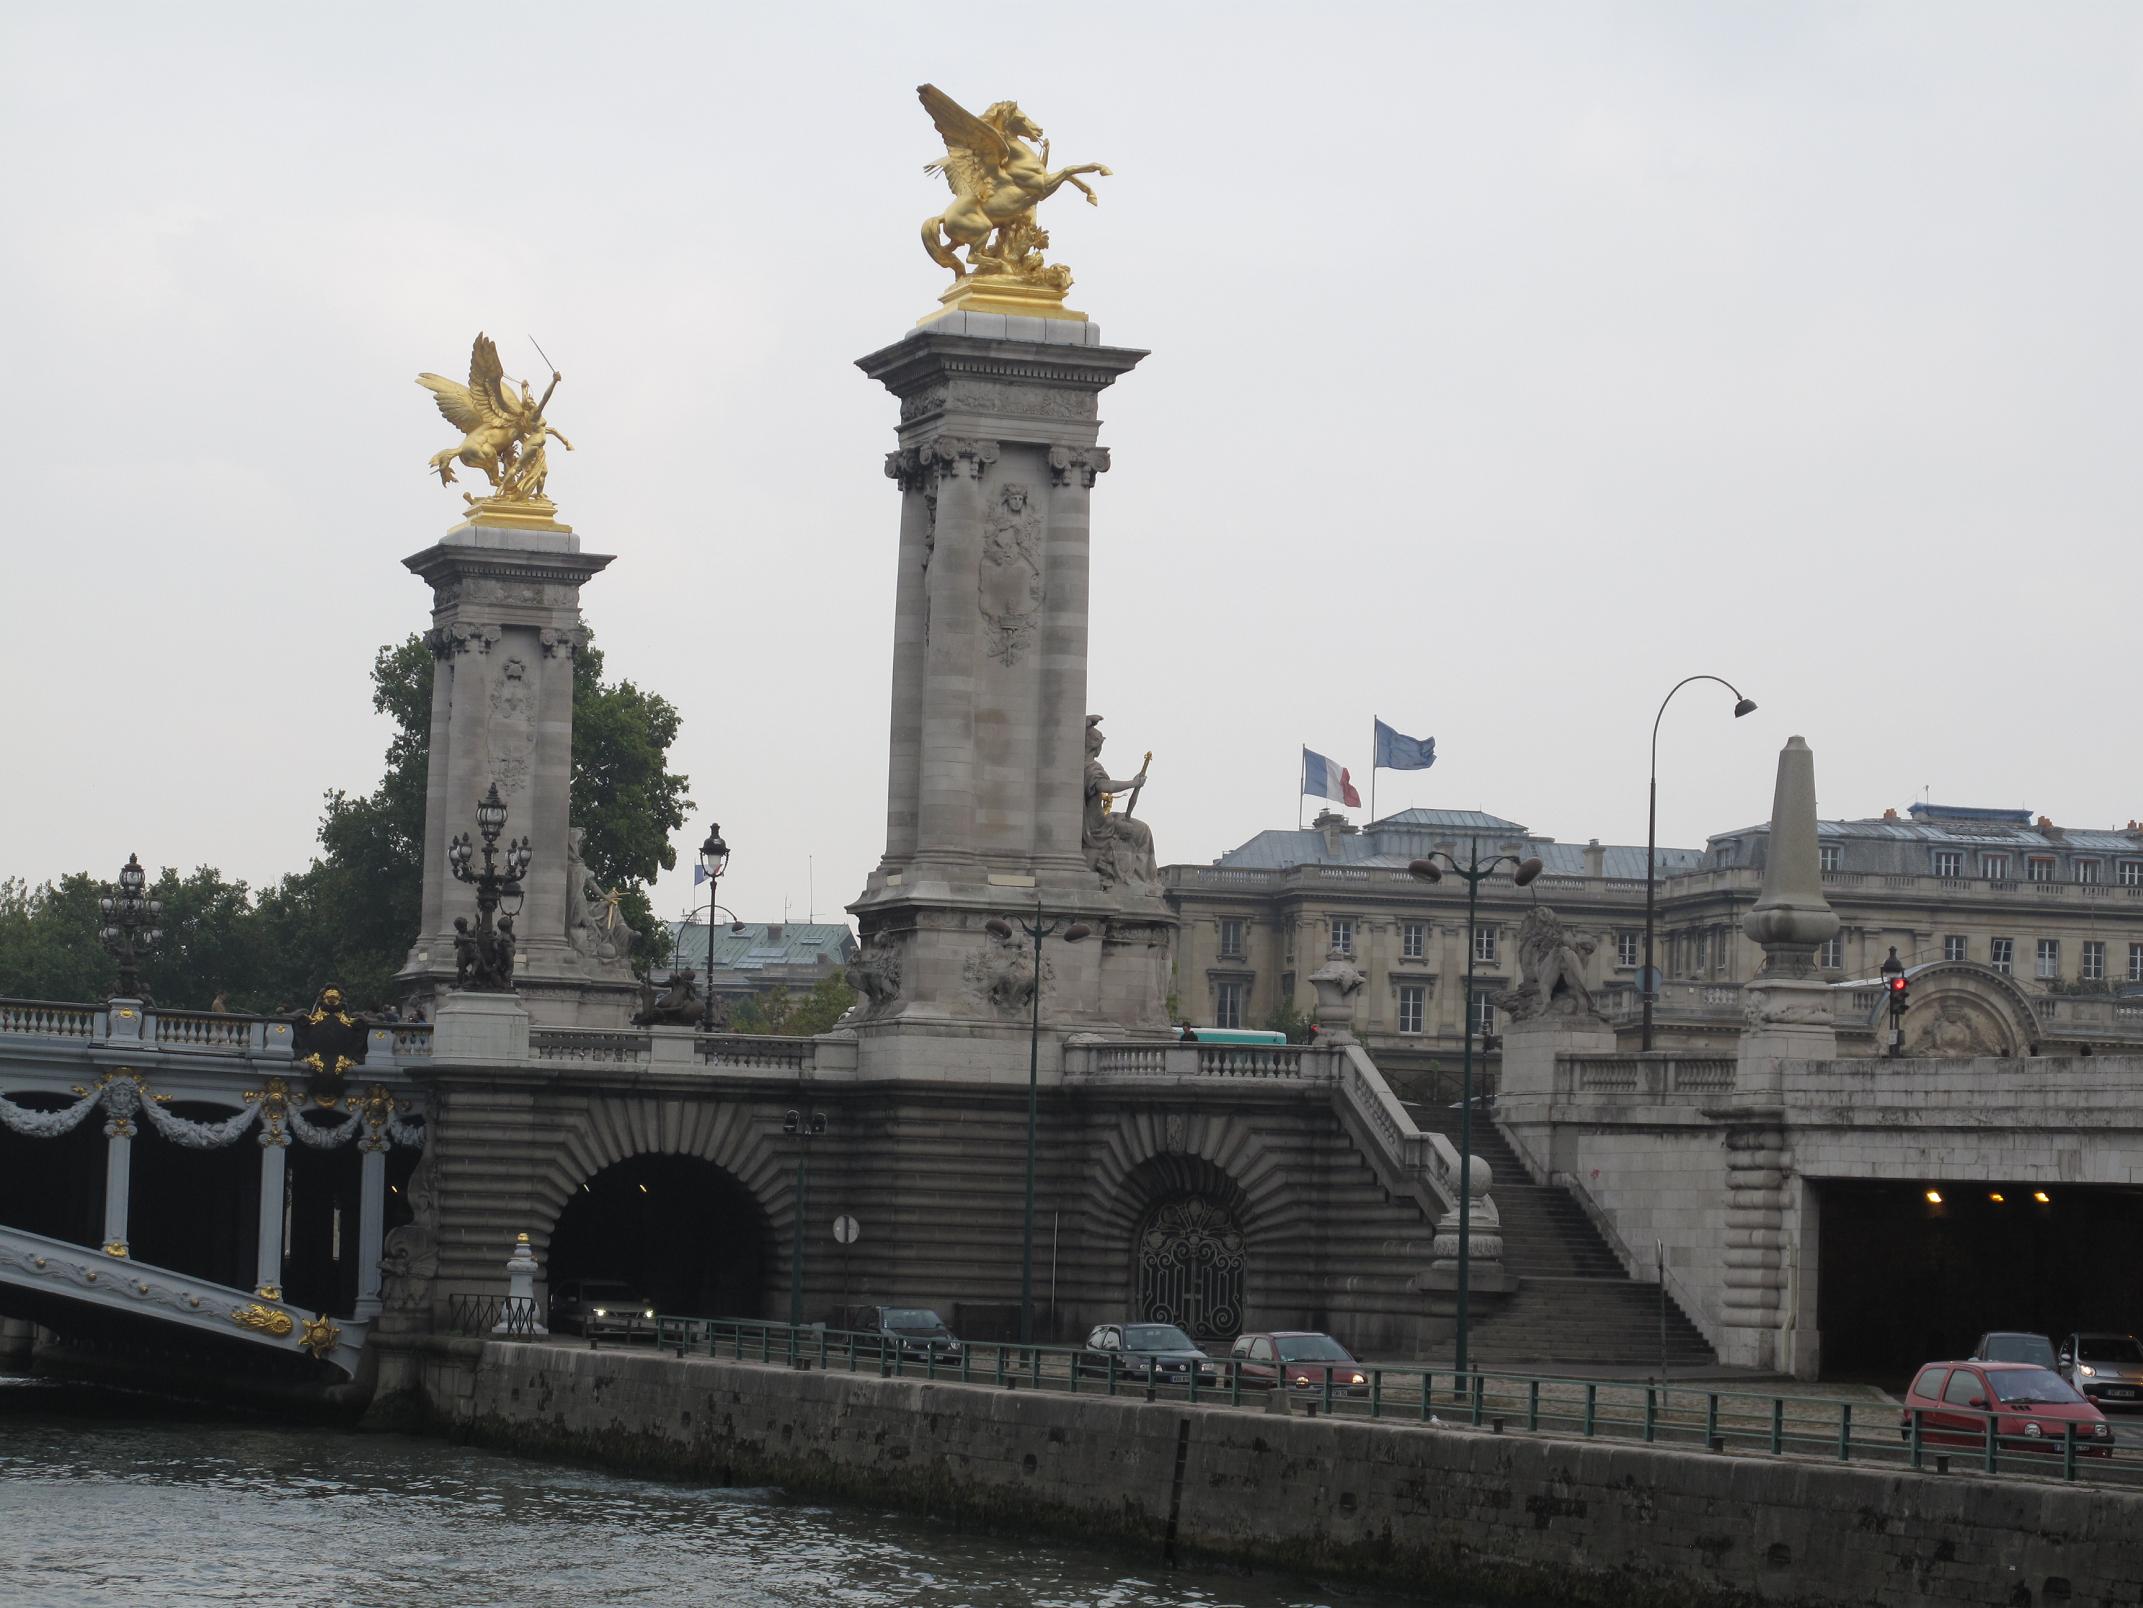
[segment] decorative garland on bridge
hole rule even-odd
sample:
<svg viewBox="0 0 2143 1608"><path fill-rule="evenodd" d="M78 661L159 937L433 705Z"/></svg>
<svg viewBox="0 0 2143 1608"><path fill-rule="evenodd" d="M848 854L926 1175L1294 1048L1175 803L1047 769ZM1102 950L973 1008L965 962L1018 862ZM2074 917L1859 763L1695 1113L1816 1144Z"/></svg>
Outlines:
<svg viewBox="0 0 2143 1608"><path fill-rule="evenodd" d="M183 1148L205 1151L232 1145L264 1117L308 1147L321 1150L339 1149L372 1128L380 1149L390 1143L413 1149L423 1149L428 1129L423 1117L406 1118L395 1112L393 1099L380 1087L375 1097L361 1101L352 1096L353 1112L337 1125L317 1125L299 1106L271 1113L269 1107L280 1102L248 1095L246 1106L221 1121L199 1121L178 1117L165 1108L170 1097L152 1093L136 1072L123 1068L105 1074L94 1088L75 1087L73 1104L50 1110L33 1109L0 1095L0 1127L29 1138L56 1139L76 1129L102 1104L116 1124L138 1115L145 1118L160 1136Z"/></svg>
<svg viewBox="0 0 2143 1608"><path fill-rule="evenodd" d="M12 1132L33 1138L54 1138L62 1136L81 1124L102 1099L104 1089L86 1091L72 1106L44 1111L19 1106L0 1095L0 1124Z"/></svg>

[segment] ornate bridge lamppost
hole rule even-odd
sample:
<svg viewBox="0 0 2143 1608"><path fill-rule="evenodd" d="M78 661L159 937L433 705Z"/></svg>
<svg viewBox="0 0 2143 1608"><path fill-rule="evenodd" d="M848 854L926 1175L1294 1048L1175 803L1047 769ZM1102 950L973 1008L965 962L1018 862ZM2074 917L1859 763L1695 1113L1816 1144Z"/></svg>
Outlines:
<svg viewBox="0 0 2143 1608"><path fill-rule="evenodd" d="M985 924L985 932L1002 941L1011 941L1015 929L1032 939L1033 979L1024 1207L1023 1220L1019 1343L1032 1344L1032 1291L1037 1139L1039 1022L1042 981L1042 940L1062 928L1063 941L1076 944L1090 936L1092 929L1084 922L1045 918L1038 900L1032 921L991 917Z"/></svg>
<svg viewBox="0 0 2143 1608"><path fill-rule="evenodd" d="M495 992L511 992L515 944L511 923L523 896L522 882L533 857L528 837L508 841L502 854L497 847L508 813L494 780L475 810L482 843L482 870L471 871L475 848L466 832L449 841L449 862L456 878L475 887L478 914L475 931L467 931L464 918L456 918L457 986ZM503 917L497 915L502 902L513 901Z"/></svg>
<svg viewBox="0 0 2143 1608"><path fill-rule="evenodd" d="M160 942L161 901L145 896L146 872L132 853L119 874L116 891L98 901L103 924L97 935L119 965L118 997L130 999L142 998L138 972L140 961Z"/></svg>
<svg viewBox="0 0 2143 1608"><path fill-rule="evenodd" d="M710 1033L715 1030L713 975L715 913L723 908L716 903L719 880L726 870L730 857L730 850L720 831L718 823L711 823L709 832L699 851L699 868L708 886L707 945L706 969L703 980L703 1004L702 1031ZM739 930L743 925L731 911L732 930ZM800 1302L801 1284L796 1286L796 1300ZM801 1321L792 1316L792 1323Z"/></svg>
<svg viewBox="0 0 2143 1608"><path fill-rule="evenodd" d="M1470 1273L1471 1125L1473 1101L1472 1066L1476 1016L1474 982L1478 951L1476 927L1478 886L1506 862L1514 868L1513 883L1521 888L1535 879L1543 868L1541 860L1500 853L1482 861L1476 839L1469 842L1469 859L1464 865L1442 850L1409 863L1410 874L1433 884L1445 874L1437 859L1468 884L1467 925L1467 964L1464 1001L1464 1034L1462 1056L1462 1093L1459 1145L1460 1158L1456 1352L1455 1368L1462 1376L1467 1369L1470 1313Z"/></svg>
<svg viewBox="0 0 2143 1608"><path fill-rule="evenodd" d="M1717 676L1702 674L1686 677L1671 688L1659 707L1651 734L1643 972L1640 977L1641 1013L1641 1050L1652 1050L1654 1007L1659 979L1654 963L1655 892L1656 870L1657 736L1665 710L1675 693L1693 681L1712 681L1728 689L1737 700L1732 713L1737 719L1757 709L1755 701L1742 695L1731 683Z"/></svg>

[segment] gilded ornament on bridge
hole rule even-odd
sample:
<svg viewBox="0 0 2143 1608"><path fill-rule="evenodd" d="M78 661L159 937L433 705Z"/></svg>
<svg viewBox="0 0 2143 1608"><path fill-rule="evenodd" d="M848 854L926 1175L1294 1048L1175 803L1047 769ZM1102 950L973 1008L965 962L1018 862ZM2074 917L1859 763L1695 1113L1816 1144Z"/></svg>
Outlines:
<svg viewBox="0 0 2143 1608"><path fill-rule="evenodd" d="M290 1336L296 1327L295 1321L289 1312L269 1308L257 1303L230 1312L230 1319L240 1326L280 1338Z"/></svg>
<svg viewBox="0 0 2143 1608"><path fill-rule="evenodd" d="M299 1332L298 1344L312 1353L316 1359L324 1359L338 1344L341 1332L338 1326L324 1315L305 1319Z"/></svg>
<svg viewBox="0 0 2143 1608"><path fill-rule="evenodd" d="M540 400L527 380L508 381L494 341L480 332L472 347L468 384L463 385L431 372L418 375L417 382L432 392L442 417L465 434L460 444L433 455L428 464L446 486L457 482L456 463L483 471L493 489L488 498L463 493L471 519L551 530L567 529L555 522L556 504L545 496L548 469L547 444L554 438L570 452L573 444L545 420L544 412L562 376L555 369Z"/></svg>
<svg viewBox="0 0 2143 1608"><path fill-rule="evenodd" d="M925 84L917 92L946 146L946 155L928 164L925 172L942 172L955 198L951 205L922 224L923 246L933 261L953 272L955 284L939 298L948 309L1084 320L1062 304L1073 277L1067 266L1048 264L1042 255L1050 240L1035 218L1038 206L1068 183L1097 205L1099 197L1080 175L1110 175L1109 167L1095 162L1049 169L1049 144L1041 129L1011 100L995 102L976 117L933 85Z"/></svg>
<svg viewBox="0 0 2143 1608"><path fill-rule="evenodd" d="M291 1019L291 1049L294 1063L311 1071L309 1094L316 1104L330 1109L340 1103L346 1075L365 1061L369 1045L370 1022L348 1012L343 992L332 984L322 990L312 1010L298 1013Z"/></svg>

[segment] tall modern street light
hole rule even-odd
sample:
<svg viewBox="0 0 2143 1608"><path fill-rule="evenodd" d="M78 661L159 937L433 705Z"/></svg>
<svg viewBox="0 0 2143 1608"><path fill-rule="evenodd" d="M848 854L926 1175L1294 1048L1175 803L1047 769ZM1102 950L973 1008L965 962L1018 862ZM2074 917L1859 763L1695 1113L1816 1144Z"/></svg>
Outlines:
<svg viewBox="0 0 2143 1608"><path fill-rule="evenodd" d="M1059 918L1045 919L1038 900L1032 922L993 917L985 923L985 930L997 939L1009 941L1016 929L1031 938L1033 949L1033 1007L1030 1032L1030 1064L1022 1254L1019 1342L1032 1344L1032 1288L1036 1174L1039 1020L1042 985L1042 940L1062 927L1063 941L1077 943L1091 935L1091 927L1077 920L1066 924Z"/></svg>
<svg viewBox="0 0 2143 1608"><path fill-rule="evenodd" d="M1513 884L1523 887L1535 879L1543 869L1541 860L1500 853L1484 861L1479 858L1477 838L1469 841L1469 861L1464 865L1443 850L1410 862L1410 873L1430 883L1441 881L1445 871L1435 863L1439 859L1468 885L1467 926L1468 957L1464 1001L1464 1045L1462 1055L1462 1093L1459 1146L1460 1156L1456 1355L1455 1368L1461 1376L1467 1370L1470 1310L1470 1216L1471 1124L1473 1100L1472 1057L1476 1023L1474 980L1478 950L1476 930L1478 886L1506 862L1514 868Z"/></svg>
<svg viewBox="0 0 2143 1608"><path fill-rule="evenodd" d="M808 1185L809 1142L827 1132L827 1118L822 1112L791 1109L785 1113L784 1131L798 1141L798 1157L790 1314L790 1343L793 1351L803 1320L804 1272Z"/></svg>
<svg viewBox="0 0 2143 1608"><path fill-rule="evenodd" d="M1687 677L1676 684L1662 701L1652 729L1650 790L1649 797L1643 971L1640 977L1641 1011L1641 1050L1650 1051L1653 1047L1653 1017L1659 979L1654 962L1655 890L1656 876L1657 735L1667 705L1678 690L1694 681L1712 681L1728 689L1737 700L1732 713L1737 719L1755 710L1758 705L1721 677L1700 674Z"/></svg>
<svg viewBox="0 0 2143 1608"><path fill-rule="evenodd" d="M709 889L707 926L708 952L703 982L703 1007L702 1030L710 1033L715 1030L713 977L714 945L714 920L719 880L729 862L730 850L722 836L718 824L711 824L709 833L700 850L700 866Z"/></svg>

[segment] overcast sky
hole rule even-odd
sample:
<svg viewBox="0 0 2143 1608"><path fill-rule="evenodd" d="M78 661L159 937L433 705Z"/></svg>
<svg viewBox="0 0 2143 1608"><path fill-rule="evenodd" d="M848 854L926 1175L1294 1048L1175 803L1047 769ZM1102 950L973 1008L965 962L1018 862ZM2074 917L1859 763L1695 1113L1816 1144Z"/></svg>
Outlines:
<svg viewBox="0 0 2143 1608"><path fill-rule="evenodd" d="M1367 774L1372 715L1440 744L1434 770L1385 777L1378 804L1486 808L1563 839L1643 842L1647 738L1658 699L1686 673L1725 675L1762 704L1738 724L1720 688L1685 689L1661 730L1661 841L1684 845L1767 816L1776 750L1792 732L1813 744L1824 815L1936 801L2027 807L2080 827L2143 816L2132 737L2143 323L2143 7L2127 4L1083 4L1075 8L33 5L16 0L0 30L0 463L8 578L0 874L111 873L126 855L263 882L309 859L324 789L372 787L388 731L368 707L373 650L427 624L428 592L399 562L452 525L461 501L423 468L451 439L413 375L461 372L479 327L539 380L531 332L566 373L552 414L580 450L553 454L552 490L590 548L619 555L583 596L609 668L674 700L696 808L678 840L684 865L712 814L735 849L725 900L749 920L837 912L881 852L897 497L881 470L897 407L851 363L901 336L942 288L916 234L945 198L914 85L929 79L970 107L1016 97L1069 160L1110 163L1099 209L1063 197L1042 214L1105 340L1153 353L1101 401L1115 467L1096 490L1091 695L1124 769L1156 753L1142 806L1165 862L1203 862L1262 828L1295 824L1298 744ZM682 873L657 889L665 915L689 902Z"/></svg>

